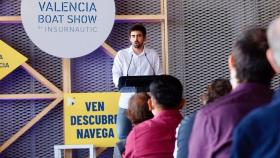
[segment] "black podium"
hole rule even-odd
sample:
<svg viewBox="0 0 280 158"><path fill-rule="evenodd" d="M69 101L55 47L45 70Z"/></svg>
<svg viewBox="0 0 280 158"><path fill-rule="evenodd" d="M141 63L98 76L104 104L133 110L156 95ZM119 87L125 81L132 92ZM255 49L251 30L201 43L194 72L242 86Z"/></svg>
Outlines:
<svg viewBox="0 0 280 158"><path fill-rule="evenodd" d="M157 76L156 75L153 75L149 76L121 76L119 79L118 87L120 92L124 93L135 92L135 93L140 92L149 92L149 86L152 81L161 77L161 75Z"/></svg>

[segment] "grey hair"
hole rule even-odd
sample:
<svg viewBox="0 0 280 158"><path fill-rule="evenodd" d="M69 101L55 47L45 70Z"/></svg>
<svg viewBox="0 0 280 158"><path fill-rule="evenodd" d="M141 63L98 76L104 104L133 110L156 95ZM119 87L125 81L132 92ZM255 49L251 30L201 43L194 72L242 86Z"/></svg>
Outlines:
<svg viewBox="0 0 280 158"><path fill-rule="evenodd" d="M271 22L271 23L268 28L267 35L269 45L272 50L272 53L275 60L278 66L280 67L280 17L277 18Z"/></svg>

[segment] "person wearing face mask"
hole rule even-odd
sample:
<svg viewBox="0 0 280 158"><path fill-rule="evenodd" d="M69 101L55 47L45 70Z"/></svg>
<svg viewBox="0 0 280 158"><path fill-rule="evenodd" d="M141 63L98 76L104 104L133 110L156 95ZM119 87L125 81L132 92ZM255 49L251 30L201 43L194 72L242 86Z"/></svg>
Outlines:
<svg viewBox="0 0 280 158"><path fill-rule="evenodd" d="M148 101L148 105L154 116L153 118L145 121L133 127L132 131L128 135L125 147L125 151L123 157L126 158L148 157L151 158L173 158L173 154L174 148L176 128L182 119L183 118L179 110L182 108L186 101L182 98L183 88L181 82L176 78L172 76L168 75L162 75L153 81L150 85L150 93L149 93L151 97Z"/></svg>
<svg viewBox="0 0 280 158"><path fill-rule="evenodd" d="M271 101L273 93L273 91L270 87L271 81L275 73L271 66L266 58L266 52L268 49L268 43L265 29L259 28L251 28L241 33L235 42L229 59L229 67L231 78L232 89L231 93L207 105L197 112L192 131L188 148L190 158L207 158L218 157L220 158L229 157L232 143L233 130L248 113L257 108L263 106Z"/></svg>
<svg viewBox="0 0 280 158"><path fill-rule="evenodd" d="M233 143L231 153L231 158L275 158L280 156L280 114L280 91L278 86L278 89L274 95L272 101L268 104L257 109L252 112L242 120L235 130L233 136ZM280 17L278 17L268 26L267 36L270 48L266 51L266 56L269 62L277 74L280 74Z"/></svg>
<svg viewBox="0 0 280 158"><path fill-rule="evenodd" d="M196 112L194 112L188 116L185 116L184 118L179 125L176 130L176 138L175 149L173 154L174 158L187 158L188 156L188 148L189 140L195 118ZM231 92L232 88L232 87L229 80L220 78L214 80L208 85L206 89L206 93L205 93L200 96L200 100L203 107L216 100L226 95Z"/></svg>

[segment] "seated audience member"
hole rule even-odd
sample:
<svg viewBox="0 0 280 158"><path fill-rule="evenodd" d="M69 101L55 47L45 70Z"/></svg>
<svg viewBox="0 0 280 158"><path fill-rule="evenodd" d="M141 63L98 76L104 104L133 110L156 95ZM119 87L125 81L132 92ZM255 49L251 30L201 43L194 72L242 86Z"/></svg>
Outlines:
<svg viewBox="0 0 280 158"><path fill-rule="evenodd" d="M182 119L182 116L179 111L185 102L182 96L183 89L182 85L178 79L172 76L166 75L162 75L161 78L155 80L151 83L150 88L150 92L151 98L148 102L149 108L152 112L154 116L152 119L146 121L139 124L135 126L129 134L127 139L124 156L126 158L138 158L142 157L149 158L172 158L173 156L176 128Z"/></svg>
<svg viewBox="0 0 280 158"><path fill-rule="evenodd" d="M223 96L231 92L232 88L230 81L226 79L215 79L207 86L206 93L201 96L201 101L202 105L205 105L210 103L211 102L212 102L218 98Z"/></svg>
<svg viewBox="0 0 280 158"><path fill-rule="evenodd" d="M229 58L229 66L232 88L233 88L232 92L225 96L214 101L197 112L192 131L188 148L190 158L213 158L211 157L225 158L230 156L230 150L232 142L232 136L233 130L244 116L254 109L270 102L273 94L273 92L270 88L270 84L271 80L274 75L274 71L266 58L266 53L268 46L265 29L252 28L239 35L235 43L234 43L232 52Z"/></svg>
<svg viewBox="0 0 280 158"><path fill-rule="evenodd" d="M188 156L188 152L187 147L189 143L189 140L192 129L193 124L195 117L196 111L189 116L184 117L184 118L179 125L176 131L176 140L174 154L173 153L174 158L187 158ZM214 101L216 99L227 94L231 91L232 88L229 80L225 79L217 79L213 81L207 86L206 93L201 96L201 101L202 105L204 105Z"/></svg>
<svg viewBox="0 0 280 158"><path fill-rule="evenodd" d="M152 112L149 110L148 103L149 96L147 93L141 92L142 93L137 93L132 96L129 100L128 105L127 116L130 121L131 121L132 125L133 126L152 118L153 116ZM123 153L125 149L125 144L126 140L124 139L125 140L120 140L120 142L118 142L114 148L113 158L121 158Z"/></svg>
<svg viewBox="0 0 280 158"><path fill-rule="evenodd" d="M129 101L129 104L127 114L128 119L130 120L133 126L134 126L142 122L152 118L153 116L152 112L149 110L148 103L148 99L150 99L149 95L147 93L141 92L143 93L137 93L133 96L131 98Z"/></svg>
<svg viewBox="0 0 280 158"><path fill-rule="evenodd" d="M280 157L280 91L278 90L273 97L272 102L262 108L259 108L255 110L243 119L237 127L234 132L232 150L231 158L276 158ZM269 26L267 35L270 47L267 52L267 58L275 71L279 74L280 72L280 17L276 18Z"/></svg>

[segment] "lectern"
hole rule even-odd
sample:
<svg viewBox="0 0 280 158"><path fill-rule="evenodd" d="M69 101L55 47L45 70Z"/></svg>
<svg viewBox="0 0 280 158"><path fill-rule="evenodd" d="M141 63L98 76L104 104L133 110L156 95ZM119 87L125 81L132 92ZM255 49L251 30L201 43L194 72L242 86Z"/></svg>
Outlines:
<svg viewBox="0 0 280 158"><path fill-rule="evenodd" d="M135 92L135 93L140 92L149 92L149 86L152 81L160 78L163 75L152 75L150 76L123 76L119 78L119 80L118 87L120 92L124 93Z"/></svg>

